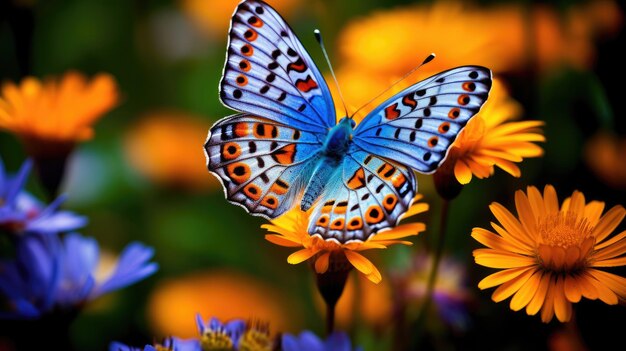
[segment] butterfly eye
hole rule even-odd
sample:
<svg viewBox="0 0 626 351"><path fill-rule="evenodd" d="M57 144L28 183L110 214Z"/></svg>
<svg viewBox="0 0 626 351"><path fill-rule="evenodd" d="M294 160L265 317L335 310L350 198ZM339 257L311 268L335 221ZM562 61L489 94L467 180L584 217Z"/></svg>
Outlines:
<svg viewBox="0 0 626 351"><path fill-rule="evenodd" d="M354 128L356 124L356 122L352 119L350 119L350 123L352 128Z"/></svg>

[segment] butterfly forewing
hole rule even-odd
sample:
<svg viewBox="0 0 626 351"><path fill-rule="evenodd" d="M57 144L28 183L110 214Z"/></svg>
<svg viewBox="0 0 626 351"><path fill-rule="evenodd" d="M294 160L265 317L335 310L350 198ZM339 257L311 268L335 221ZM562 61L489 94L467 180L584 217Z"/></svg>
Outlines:
<svg viewBox="0 0 626 351"><path fill-rule="evenodd" d="M227 56L223 78L220 84L220 95L223 103L234 109L255 114L311 132L325 135L328 128L335 124L335 113L331 96L323 77L294 33L278 13L263 1L243 1L237 8L232 18Z"/></svg>
<svg viewBox="0 0 626 351"><path fill-rule="evenodd" d="M492 83L490 70L479 66L465 66L446 71L426 79L400 92L382 104L365 117L355 130L354 143L372 153L395 160L423 173L430 173L436 170L445 157L450 146L469 119L477 113L487 98Z"/></svg>
<svg viewBox="0 0 626 351"><path fill-rule="evenodd" d="M245 208L251 213L271 218L275 218L293 206L294 201L301 192L308 178L304 175L310 172L311 160L316 157L316 152L319 147L317 137L313 134L260 117L247 114L242 114L225 118L214 125L211 129L209 138L204 146L209 163L209 170L216 174L222 182L228 200Z"/></svg>
<svg viewBox="0 0 626 351"><path fill-rule="evenodd" d="M395 226L401 216L408 208L415 194L416 185L413 172L406 167L362 150L358 146L353 146L342 163L340 174L331 182L327 185L326 189L310 219L309 230L310 234L319 234L326 239L335 239L341 242L352 240L366 240L370 235L383 229Z"/></svg>

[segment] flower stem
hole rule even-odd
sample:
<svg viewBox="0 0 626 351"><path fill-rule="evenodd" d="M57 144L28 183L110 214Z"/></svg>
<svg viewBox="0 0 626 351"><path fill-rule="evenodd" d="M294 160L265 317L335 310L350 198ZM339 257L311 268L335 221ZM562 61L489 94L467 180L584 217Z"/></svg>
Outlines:
<svg viewBox="0 0 626 351"><path fill-rule="evenodd" d="M447 228L450 200L444 199L441 207L440 216L439 235L437 238L435 249L433 253L433 259L425 293L423 302L416 319L413 330L417 331L413 346L411 349L417 349L421 338L425 331L425 323L427 312L432 302L432 297L437 278L439 265L442 257L445 244L445 236Z"/></svg>
<svg viewBox="0 0 626 351"><path fill-rule="evenodd" d="M326 332L328 336L334 331L335 323L335 308L338 301L342 294L350 271L352 267L347 261L343 252L331 253L329 267L327 271L323 273L316 273L316 282L318 290L326 304Z"/></svg>

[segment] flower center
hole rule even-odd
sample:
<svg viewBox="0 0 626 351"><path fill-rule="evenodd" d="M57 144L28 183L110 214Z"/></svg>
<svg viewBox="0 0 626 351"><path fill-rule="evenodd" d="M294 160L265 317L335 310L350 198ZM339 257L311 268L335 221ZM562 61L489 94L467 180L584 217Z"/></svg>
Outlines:
<svg viewBox="0 0 626 351"><path fill-rule="evenodd" d="M557 214L546 217L539 221L538 226L539 237L538 248L538 259L540 264L546 269L558 272L571 272L577 270L586 266L587 259L596 241L592 235L593 228L586 219L572 212L560 212Z"/></svg>
<svg viewBox="0 0 626 351"><path fill-rule="evenodd" d="M201 346L203 351L226 351L233 350L233 342L230 337L225 331L221 330L206 330L202 335L200 339Z"/></svg>
<svg viewBox="0 0 626 351"><path fill-rule="evenodd" d="M258 329L253 327L245 331L245 333L240 337L238 351L272 351L272 342L269 335L268 331L263 328Z"/></svg>

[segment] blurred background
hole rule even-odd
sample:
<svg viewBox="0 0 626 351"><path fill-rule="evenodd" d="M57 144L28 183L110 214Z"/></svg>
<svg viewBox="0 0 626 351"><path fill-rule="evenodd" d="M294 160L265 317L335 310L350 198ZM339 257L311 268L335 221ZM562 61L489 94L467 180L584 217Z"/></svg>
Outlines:
<svg viewBox="0 0 626 351"><path fill-rule="evenodd" d="M223 66L230 17L238 1L180 0L2 0L0 11L0 81L18 82L26 76L59 77L71 69L92 76L103 71L115 77L120 95L119 104L96 123L94 138L79 145L71 157L61 191L69 196L63 207L88 217L90 223L80 233L96 237L105 251L116 252L135 239L155 248L159 272L144 281L90 303L72 325L71 338L79 350L105 350L113 339L138 346L164 336L195 337L195 314L269 321L271 331L297 333L306 328L323 335L323 310L308 265L290 266L285 259L292 251L267 243L260 225L266 222L227 202L219 184L207 170L202 146L212 123L234 112L220 104L217 89ZM624 308L587 300L575 305L578 338L556 321L544 325L538 317L510 311L507 301L497 304L490 300L492 290L480 291L476 283L493 271L473 264L472 250L481 246L469 236L473 226L487 227L493 218L487 207L493 200L510 206L516 189L553 183L561 199L578 189L590 200L626 205L626 141L624 5L614 1L498 1L452 2L396 0L268 0L294 29L323 73L329 72L312 32L321 29L346 100L354 111L435 51L437 58L396 88L406 86L439 71L467 63L490 67L522 109L519 118L545 121L544 157L524 160L520 179L499 170L489 179L472 179L452 205L445 251L450 261L450 272L440 274L460 300L451 320L434 313L428 320L429 347L440 350L538 350L601 349L616 342L621 345L626 316ZM367 350L390 350L393 328L394 277L413 269L409 278L419 282L428 266L423 262L437 234L439 201L431 176L419 176L419 189L432 209L417 219L428 224L428 230L413 240L413 247L397 247L369 255L383 273L383 282L376 286L353 275L340 304L337 324ZM14 173L27 156L17 137L1 131L0 152L8 170ZM27 189L45 199L36 177L31 175ZM418 293L412 303L419 305Z"/></svg>

